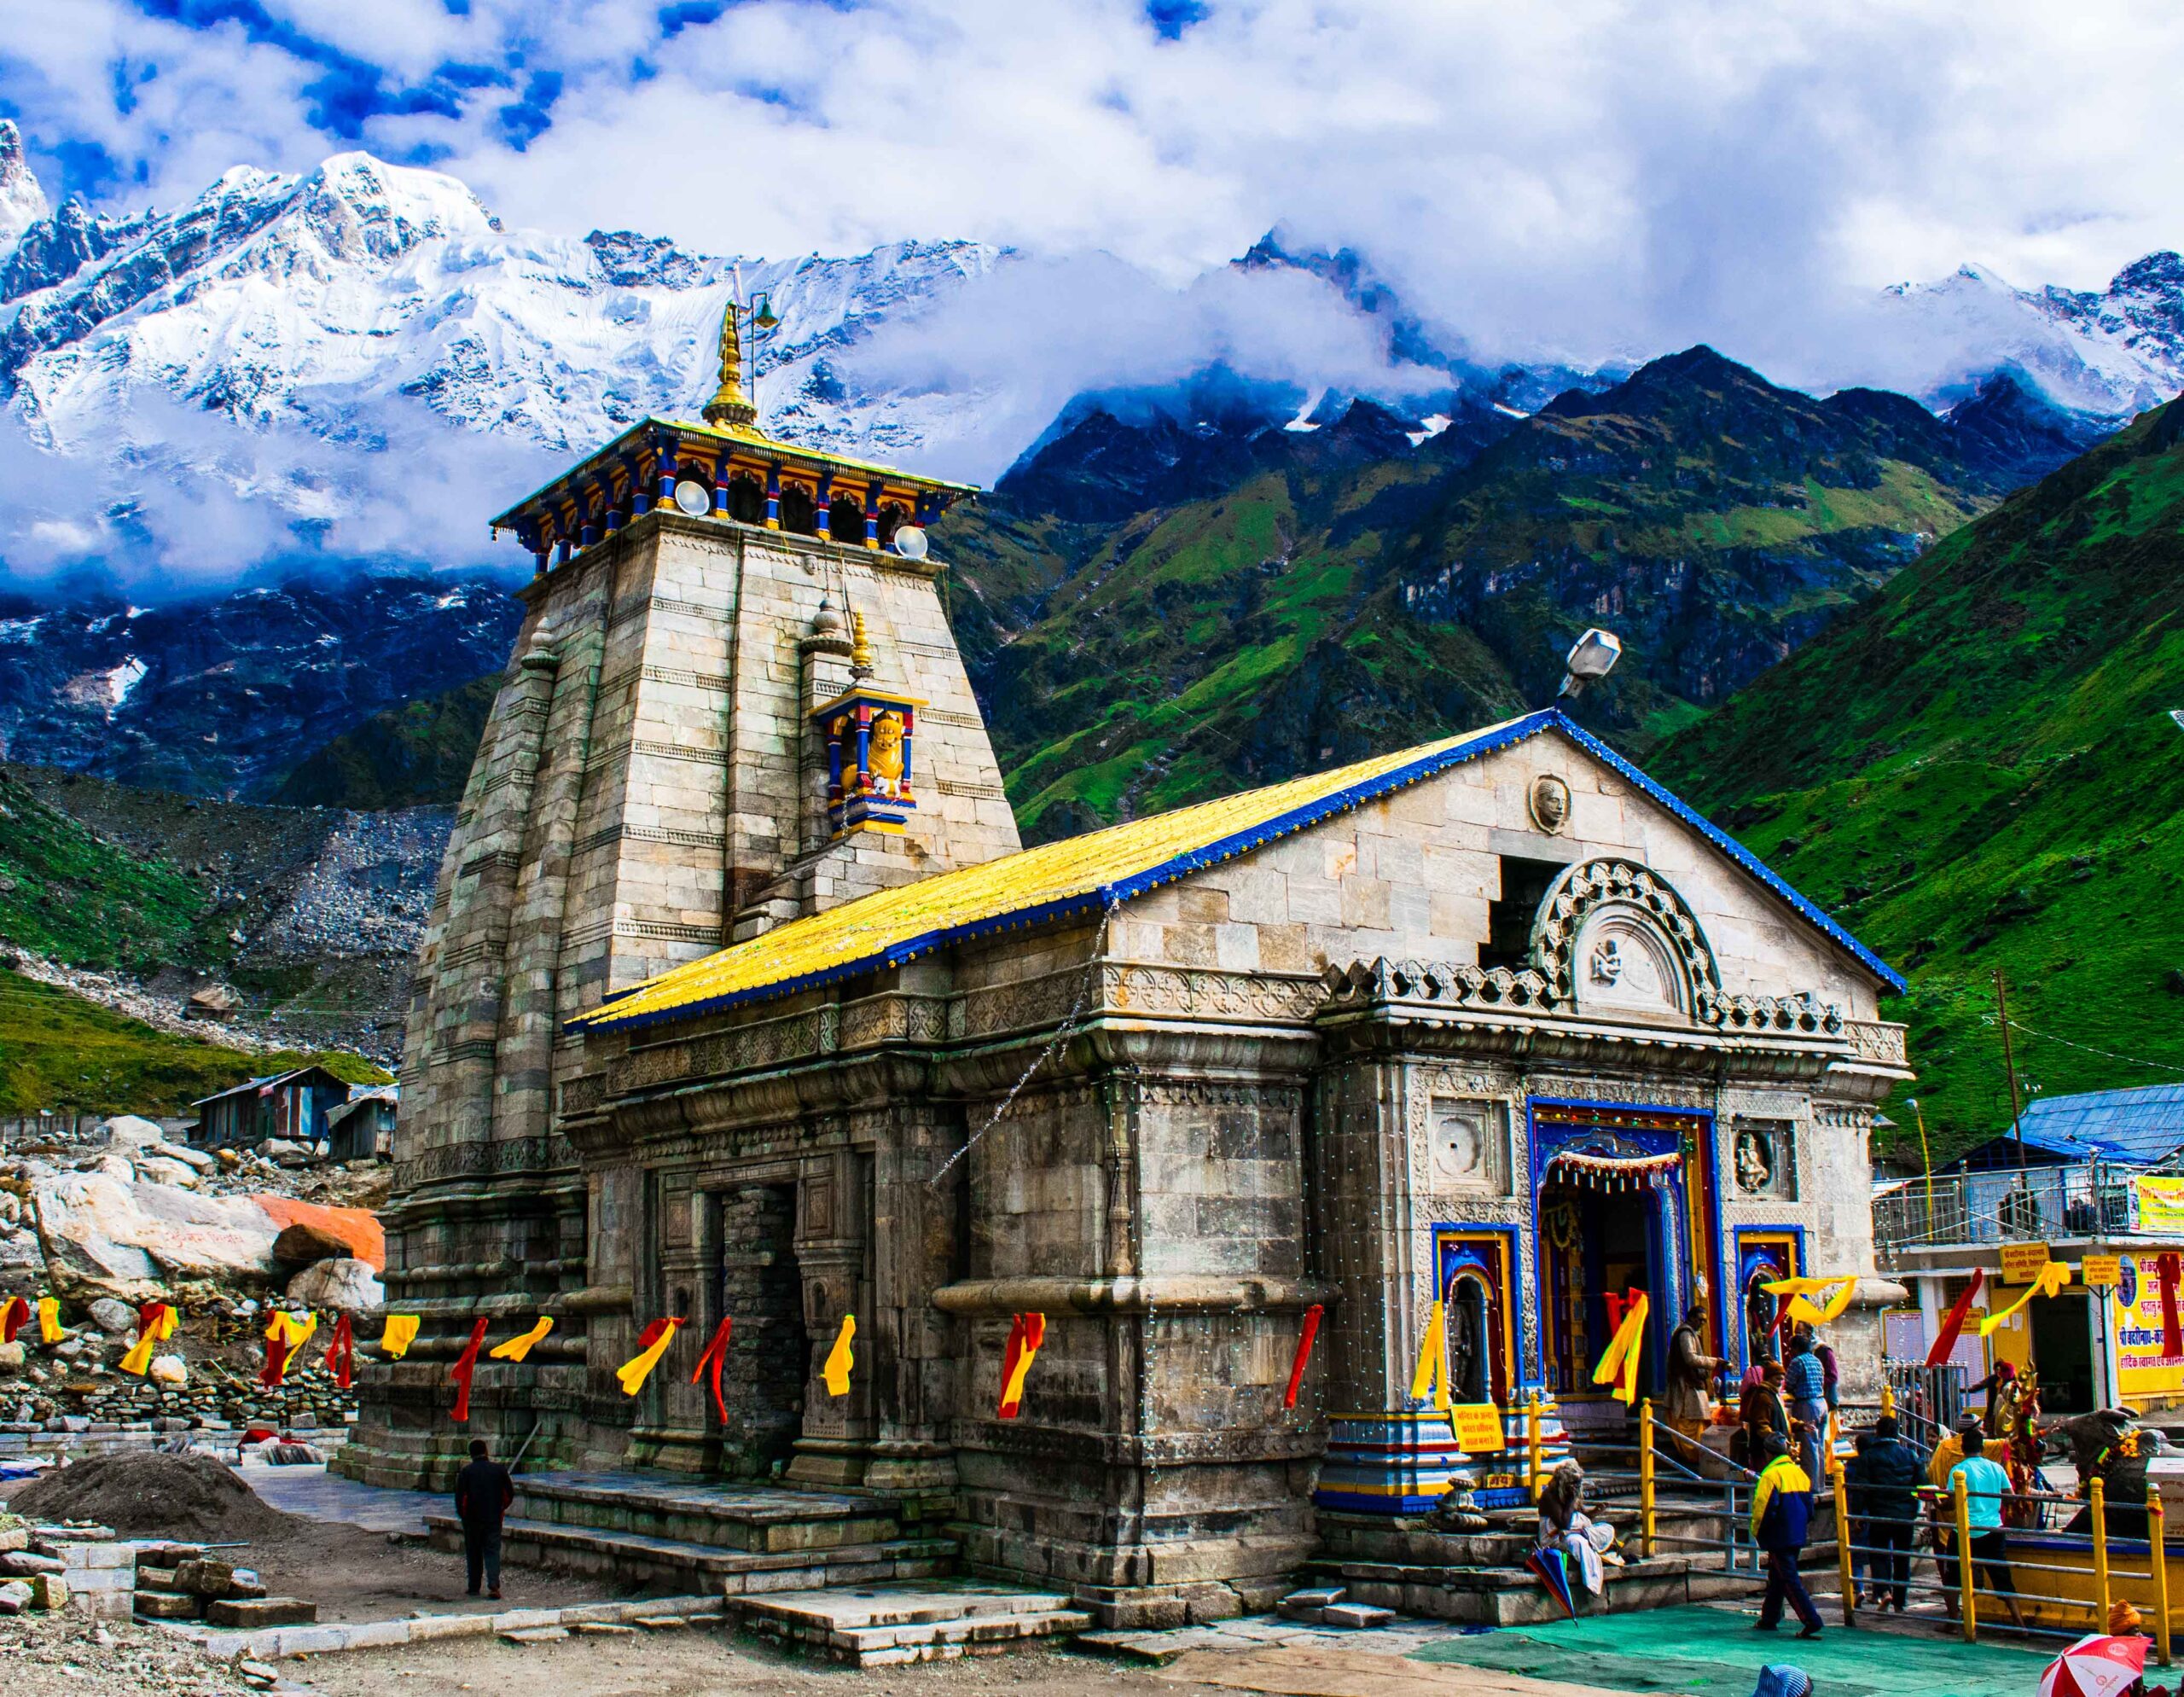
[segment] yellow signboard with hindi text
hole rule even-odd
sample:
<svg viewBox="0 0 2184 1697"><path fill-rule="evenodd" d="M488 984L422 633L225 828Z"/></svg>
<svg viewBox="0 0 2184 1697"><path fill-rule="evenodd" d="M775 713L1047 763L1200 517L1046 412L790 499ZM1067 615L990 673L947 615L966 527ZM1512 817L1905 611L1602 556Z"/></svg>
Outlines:
<svg viewBox="0 0 2184 1697"><path fill-rule="evenodd" d="M1467 1454L1477 1455L1499 1452L1507 1448L1502 1412L1497 1404L1485 1404L1455 1405L1449 1411L1457 1445Z"/></svg>
<svg viewBox="0 0 2184 1697"><path fill-rule="evenodd" d="M2082 1258L2080 1276L2082 1282L2090 1288L2114 1289L2122 1283L2121 1258L2117 1256L2088 1254Z"/></svg>
<svg viewBox="0 0 2184 1697"><path fill-rule="evenodd" d="M2184 1236L2184 1175L2139 1175L2135 1180L2138 1214L2137 1230L2150 1235Z"/></svg>
<svg viewBox="0 0 2184 1697"><path fill-rule="evenodd" d="M2051 1258L2049 1247L2046 1243L2005 1243L2001 1247L2001 1274L2004 1283L2021 1285L2035 1282Z"/></svg>

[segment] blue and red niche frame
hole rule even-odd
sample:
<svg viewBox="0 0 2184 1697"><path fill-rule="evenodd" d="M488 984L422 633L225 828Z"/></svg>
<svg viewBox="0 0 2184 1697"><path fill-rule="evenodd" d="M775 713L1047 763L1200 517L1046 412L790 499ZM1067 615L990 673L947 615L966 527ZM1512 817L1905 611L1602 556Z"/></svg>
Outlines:
<svg viewBox="0 0 2184 1697"><path fill-rule="evenodd" d="M828 766L828 812L830 826L837 836L858 828L901 834L915 807L914 755L916 714L925 700L859 683L810 712L826 740Z"/></svg>
<svg viewBox="0 0 2184 1697"><path fill-rule="evenodd" d="M1727 1353L1719 1174L1715 1156L1716 1115L1710 1109L1538 1097L1527 1100L1529 1172L1533 1247L1533 1299L1527 1306L1524 1355L1527 1386L1552 1396L1548 1363L1552 1268L1541 1206L1542 1191L1558 1165L1611 1182L1625 1165L1634 1179L1658 1188L1664 1203L1653 1223L1659 1288L1653 1290L1646 1353L1653 1363L1664 1363L1667 1340L1695 1293L1707 1296L1710 1346L1716 1356ZM1590 1301L1604 1293L1587 1291Z"/></svg>

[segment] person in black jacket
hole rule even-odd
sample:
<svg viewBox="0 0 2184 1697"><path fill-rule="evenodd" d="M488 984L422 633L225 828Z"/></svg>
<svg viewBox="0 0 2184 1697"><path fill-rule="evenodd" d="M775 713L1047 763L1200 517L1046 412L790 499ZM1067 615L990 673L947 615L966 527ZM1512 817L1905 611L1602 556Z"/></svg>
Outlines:
<svg viewBox="0 0 2184 1697"><path fill-rule="evenodd" d="M1882 1415L1863 1441L1856 1459L1844 1470L1850 1493L1849 1510L1863 1530L1854 1530L1854 1541L1869 1547L1874 1607L1902 1613L1907 1607L1911 1555L1919 1507L1918 1491L1926 1479L1926 1459L1914 1445L1901 1437L1898 1422L1893 1415Z"/></svg>
<svg viewBox="0 0 2184 1697"><path fill-rule="evenodd" d="M482 1572L491 1599L502 1598L500 1574L502 1526L506 1509L514 1502L509 1471L488 1459L488 1445L481 1438L470 1444L471 1462L457 1473L454 1504L463 1530L468 1574L468 1595L478 1596Z"/></svg>

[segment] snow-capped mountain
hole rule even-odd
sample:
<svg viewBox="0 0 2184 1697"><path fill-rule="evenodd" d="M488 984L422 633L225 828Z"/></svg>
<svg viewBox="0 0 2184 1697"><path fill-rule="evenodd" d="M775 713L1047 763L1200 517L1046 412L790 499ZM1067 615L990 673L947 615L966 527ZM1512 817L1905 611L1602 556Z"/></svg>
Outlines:
<svg viewBox="0 0 2184 1697"><path fill-rule="evenodd" d="M588 450L647 414L687 414L711 391L717 332L737 264L625 232L577 238L507 230L455 178L348 153L299 177L238 166L179 211L113 220L72 204L24 224L0 276L0 393L42 446L77 451L154 393L253 426L298 424L324 439L372 435L377 404L399 395L417 399L452 424L511 435L561 456ZM896 243L854 258L743 263L745 291L767 293L781 322L762 348L763 399L775 428L850 452L916 445L929 427L923 415L961 404L960 398L851 392L829 363L880 318L915 311L995 266L997 250L975 242ZM44 208L15 147L15 176ZM0 148L0 209L8 205L7 152Z"/></svg>
<svg viewBox="0 0 2184 1697"><path fill-rule="evenodd" d="M12 122L0 119L0 247L12 242L25 228L48 217L49 205L39 183L26 164L20 132Z"/></svg>
<svg viewBox="0 0 2184 1697"><path fill-rule="evenodd" d="M1936 283L1898 286L1886 292L1882 310L1923 398L1948 399L1970 391L1996 369L2013 370L2046 400L2072 411L2121 419L2175 397L2184 387L2184 256L2165 251L2146 256L2119 270L2105 292L2018 288L1989 270L1968 265Z"/></svg>

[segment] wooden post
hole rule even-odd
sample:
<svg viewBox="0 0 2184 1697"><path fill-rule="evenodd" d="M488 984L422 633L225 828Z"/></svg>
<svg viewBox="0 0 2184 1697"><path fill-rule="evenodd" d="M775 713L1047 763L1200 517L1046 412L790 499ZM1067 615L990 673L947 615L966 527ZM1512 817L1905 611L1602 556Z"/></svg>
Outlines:
<svg viewBox="0 0 2184 1697"><path fill-rule="evenodd" d="M1541 1499L1543 1489L1542 1469L1542 1411L1538 1392L1535 1390L1529 1394L1526 1408L1526 1478L1530 1499L1536 1503Z"/></svg>
<svg viewBox="0 0 2184 1697"><path fill-rule="evenodd" d="M2149 1485L2147 1501L2152 1589L2156 1619L2156 1640L2158 1664L2164 1668L2171 1665L2171 1628L2165 1544L2164 1507L2158 1485Z"/></svg>
<svg viewBox="0 0 2184 1697"><path fill-rule="evenodd" d="M1961 1633L1966 1642L1976 1642L1976 1609L1972 1557L1967 1483L1963 1472L1955 1472L1952 1476L1957 1563L1958 1561Z"/></svg>
<svg viewBox="0 0 2184 1697"><path fill-rule="evenodd" d="M1838 1549L1838 1570L1844 1625L1855 1628L1855 1566L1844 1467L1840 1459L1830 1455L1830 1475L1833 1485L1835 1526Z"/></svg>
<svg viewBox="0 0 2184 1697"><path fill-rule="evenodd" d="M1651 1559L1655 1553L1657 1535L1655 1456L1656 1420L1651 1398L1641 1399L1640 1415L1640 1453L1641 1559Z"/></svg>
<svg viewBox="0 0 2184 1697"><path fill-rule="evenodd" d="M2105 1483L2097 1475L2089 1481L2088 1500L2092 1521L2092 1535L2097 1611L2090 1631L2096 1633L2106 1633L2111 1602L2110 1566L2105 1518Z"/></svg>

